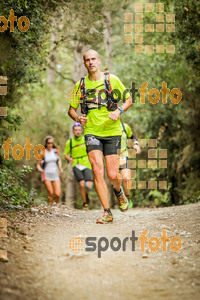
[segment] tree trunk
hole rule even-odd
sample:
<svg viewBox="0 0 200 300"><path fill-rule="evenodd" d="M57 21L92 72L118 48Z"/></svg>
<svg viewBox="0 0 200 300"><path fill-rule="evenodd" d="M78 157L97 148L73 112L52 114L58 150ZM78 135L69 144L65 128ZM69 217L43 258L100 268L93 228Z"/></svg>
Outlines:
<svg viewBox="0 0 200 300"><path fill-rule="evenodd" d="M47 74L47 83L52 90L54 88L56 73L57 54L57 51L56 44L58 40L57 27L57 23L55 18L52 18L52 29L51 38L50 53L48 61Z"/></svg>
<svg viewBox="0 0 200 300"><path fill-rule="evenodd" d="M104 32L104 41L106 57L106 66L109 71L109 72L113 72L113 66L112 51L111 34L112 36L111 25L111 19L110 12L108 11L104 11L104 25L105 23Z"/></svg>
<svg viewBox="0 0 200 300"><path fill-rule="evenodd" d="M106 57L106 66L109 72L113 73L113 65L112 52L111 33L111 19L109 11L105 11L104 14L104 22L105 26L104 31L104 41ZM111 207L114 208L115 204L115 196L113 190L113 188L107 175L106 168L104 168L105 178L106 183L108 188L109 202Z"/></svg>
<svg viewBox="0 0 200 300"><path fill-rule="evenodd" d="M79 189L78 184L75 179L71 164L68 164L68 172L66 188L66 196L65 201L67 206L71 208L74 207L77 200L78 193ZM73 84L80 80L81 77L86 75L86 72L83 64L83 60L82 55L85 50L86 46L80 42L78 42L77 46L74 51L74 57L75 55L73 70ZM73 137L73 134L72 127L75 121L71 120L70 131L70 138ZM80 110L80 106L77 111L79 115L81 114Z"/></svg>

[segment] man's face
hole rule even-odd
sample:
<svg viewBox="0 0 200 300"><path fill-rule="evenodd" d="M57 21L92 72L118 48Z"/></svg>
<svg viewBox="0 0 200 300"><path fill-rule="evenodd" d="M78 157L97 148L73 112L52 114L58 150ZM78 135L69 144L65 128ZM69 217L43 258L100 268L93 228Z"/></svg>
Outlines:
<svg viewBox="0 0 200 300"><path fill-rule="evenodd" d="M81 133L82 135L82 130L81 126L75 126L73 130L75 138L76 137L80 137Z"/></svg>
<svg viewBox="0 0 200 300"><path fill-rule="evenodd" d="M84 64L88 71L88 73L93 73L100 69L100 65L101 61L96 52L94 51L87 51L84 56Z"/></svg>

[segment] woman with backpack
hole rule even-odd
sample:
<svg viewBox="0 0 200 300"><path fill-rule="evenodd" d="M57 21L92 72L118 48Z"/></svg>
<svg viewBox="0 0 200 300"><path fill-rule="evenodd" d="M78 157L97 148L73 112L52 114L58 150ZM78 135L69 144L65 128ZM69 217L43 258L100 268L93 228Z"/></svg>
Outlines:
<svg viewBox="0 0 200 300"><path fill-rule="evenodd" d="M57 204L59 201L61 193L61 185L60 183L59 170L61 174L63 171L61 164L61 161L58 154L58 150L54 143L54 140L52 136L47 136L45 139L45 155L43 159L38 161L37 168L38 171L42 173L42 180L43 180L48 193L48 199L47 201L49 205ZM55 202L54 199L54 193L55 195Z"/></svg>

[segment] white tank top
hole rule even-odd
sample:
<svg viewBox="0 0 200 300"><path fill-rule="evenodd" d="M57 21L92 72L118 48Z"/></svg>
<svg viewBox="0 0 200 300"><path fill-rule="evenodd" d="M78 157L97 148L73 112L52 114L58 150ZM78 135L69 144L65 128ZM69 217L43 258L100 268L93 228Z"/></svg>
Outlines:
<svg viewBox="0 0 200 300"><path fill-rule="evenodd" d="M45 155L45 167L44 171L50 173L54 173L58 171L57 161L57 157L55 153L55 150L52 149L51 151L46 150Z"/></svg>

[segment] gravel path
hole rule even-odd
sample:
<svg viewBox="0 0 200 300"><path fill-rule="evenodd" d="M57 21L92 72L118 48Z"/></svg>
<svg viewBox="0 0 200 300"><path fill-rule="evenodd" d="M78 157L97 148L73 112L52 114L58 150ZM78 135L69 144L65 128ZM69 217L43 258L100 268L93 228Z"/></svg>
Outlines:
<svg viewBox="0 0 200 300"><path fill-rule="evenodd" d="M8 262L0 261L0 300L7 300L44 300L49 299L53 300L96 299L150 299L182 299L199 299L200 291L200 204L162 208L144 209L131 209L125 214L113 209L114 219L113 224L100 225L95 223L96 219L102 215L102 211L98 210L83 211L79 210L69 210L65 206L53 207L40 206L26 211L16 213L0 212L0 218L7 218L8 230L8 237L0 238L0 249L6 249L8 253ZM167 242L167 251L163 252L161 238L164 230L170 240L177 235L179 243L171 244L177 247L181 244L181 249L174 253L170 246L170 242ZM135 242L135 252L132 248L134 244L130 239L133 230L137 238L147 229L147 240L144 246L144 253L140 250L141 244L139 240ZM156 243L149 243L150 237L157 237L160 244L159 248L155 253L148 247L154 247ZM81 241L83 245L74 245L74 250L83 247L84 251L73 251L69 246L69 242L74 237L76 242ZM91 249L88 244L91 237L96 238L93 242L97 249L91 252L85 250L86 246ZM126 249L122 250L123 242L127 236Z"/></svg>

